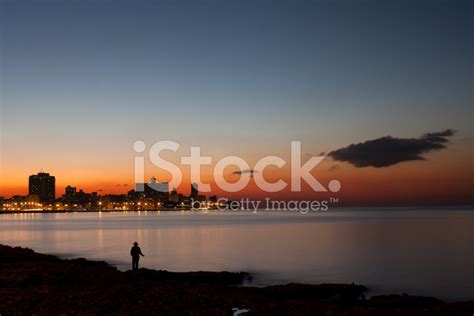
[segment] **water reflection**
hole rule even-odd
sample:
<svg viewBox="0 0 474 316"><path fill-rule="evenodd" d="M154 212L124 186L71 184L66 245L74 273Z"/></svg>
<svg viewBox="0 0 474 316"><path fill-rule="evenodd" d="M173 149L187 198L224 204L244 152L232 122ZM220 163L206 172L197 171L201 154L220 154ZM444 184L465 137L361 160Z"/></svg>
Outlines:
<svg viewBox="0 0 474 316"><path fill-rule="evenodd" d="M474 212L466 210L359 211L335 211L304 215L296 213L225 213L153 212L48 214L14 214L1 216L0 227L0 242L5 244L30 247L38 251L66 256L80 256L112 262L122 269L129 269L129 247L134 240L139 241L142 249L147 255L141 263L145 267L180 271L199 270L216 270L247 271L255 273L257 285L287 282L356 282L365 284L379 292L404 292L426 295L434 295L447 299L468 299L474 291L474 256L471 249L474 242Z"/></svg>

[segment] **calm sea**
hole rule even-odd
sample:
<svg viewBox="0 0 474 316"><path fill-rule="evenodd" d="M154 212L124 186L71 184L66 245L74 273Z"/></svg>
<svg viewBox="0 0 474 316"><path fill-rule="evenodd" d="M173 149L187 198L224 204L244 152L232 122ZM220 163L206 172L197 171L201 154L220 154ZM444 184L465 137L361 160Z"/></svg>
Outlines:
<svg viewBox="0 0 474 316"><path fill-rule="evenodd" d="M291 282L320 283L324 282L341 283L357 282L368 286L375 293L403 293L436 296L447 301L474 299L474 212L472 207L460 208L443 208L351 209L303 214L291 212L211 212L207 213L189 212L92 213L48 214L16 214L0 215L0 244L29 247L40 252L54 254L67 258L76 257L105 260L121 269L129 269L129 251L133 241L138 241L146 257L141 260L142 267L177 271L208 270L248 271L254 274L252 284L258 286Z"/></svg>

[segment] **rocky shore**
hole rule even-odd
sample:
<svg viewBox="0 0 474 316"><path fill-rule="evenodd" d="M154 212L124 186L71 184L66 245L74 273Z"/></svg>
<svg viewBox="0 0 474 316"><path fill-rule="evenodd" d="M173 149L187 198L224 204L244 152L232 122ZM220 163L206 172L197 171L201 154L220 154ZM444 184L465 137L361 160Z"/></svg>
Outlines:
<svg viewBox="0 0 474 316"><path fill-rule="evenodd" d="M291 284L258 288L237 286L250 276L246 273L216 272L197 272L179 273L141 269L135 272L130 271L122 272L104 262L92 261L84 259L63 260L51 255L40 254L28 249L0 245L0 315L55 315L60 314L75 315L126 315L130 314L153 315L232 315L232 307L250 309L245 315L474 315L474 301L458 303L445 303L435 298L402 295L376 296L366 300L362 298L366 289L363 285L345 284L323 284L317 285Z"/></svg>

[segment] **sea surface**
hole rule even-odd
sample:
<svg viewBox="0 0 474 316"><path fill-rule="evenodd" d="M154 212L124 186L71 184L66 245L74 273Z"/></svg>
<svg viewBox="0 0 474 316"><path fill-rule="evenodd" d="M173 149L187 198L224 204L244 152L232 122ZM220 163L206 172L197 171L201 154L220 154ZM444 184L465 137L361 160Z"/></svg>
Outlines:
<svg viewBox="0 0 474 316"><path fill-rule="evenodd" d="M84 257L88 259L105 260L123 270L130 268L130 246L137 240L146 256L140 262L143 267L176 271L248 271L254 275L251 285L258 286L293 282L314 283L359 283L371 288L371 294L403 293L434 296L449 301L474 299L474 211L472 207L458 208L378 208L343 209L303 214L296 212L244 212L222 211L196 212L184 211L45 214L0 214L0 244L28 247L40 252L58 255L64 258Z"/></svg>

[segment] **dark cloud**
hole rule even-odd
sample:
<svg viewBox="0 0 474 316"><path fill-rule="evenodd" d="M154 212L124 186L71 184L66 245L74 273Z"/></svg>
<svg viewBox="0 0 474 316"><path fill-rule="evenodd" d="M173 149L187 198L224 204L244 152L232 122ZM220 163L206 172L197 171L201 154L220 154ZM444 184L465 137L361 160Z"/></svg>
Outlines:
<svg viewBox="0 0 474 316"><path fill-rule="evenodd" d="M233 172L234 175L249 174L253 174L257 172L256 170L248 169L244 169L246 170L241 170Z"/></svg>
<svg viewBox="0 0 474 316"><path fill-rule="evenodd" d="M332 151L327 155L338 161L347 162L357 167L367 167L371 166L377 168L390 166L401 162L419 160L425 160L421 155L430 151L444 149L449 137L453 136L456 131L448 128L447 130L440 132L427 133L418 138L396 138L388 136L356 144L352 144L346 147Z"/></svg>

